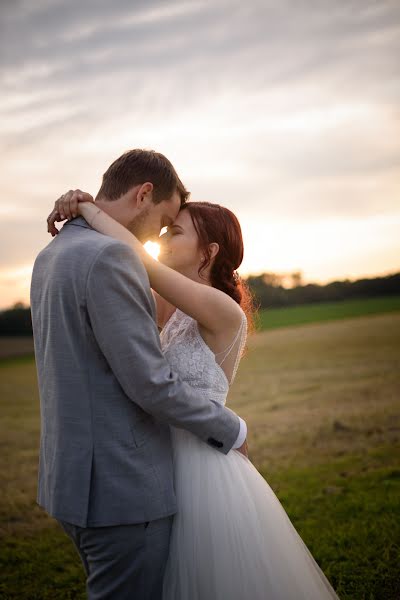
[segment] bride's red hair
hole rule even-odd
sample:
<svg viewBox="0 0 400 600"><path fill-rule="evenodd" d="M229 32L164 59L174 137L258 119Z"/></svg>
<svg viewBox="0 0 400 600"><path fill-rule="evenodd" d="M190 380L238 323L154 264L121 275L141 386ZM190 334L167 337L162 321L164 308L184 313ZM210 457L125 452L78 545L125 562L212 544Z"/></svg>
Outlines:
<svg viewBox="0 0 400 600"><path fill-rule="evenodd" d="M201 276L202 271L207 268L211 261L209 245L214 242L219 244L219 251L215 257L210 273L210 279L212 286L226 293L240 305L247 317L249 329L253 329L253 298L247 285L240 277L236 271L242 262L244 251L242 233L238 219L232 211L217 204L206 202L191 202L183 205L181 210L188 210L199 239L199 245L206 259L197 272Z"/></svg>

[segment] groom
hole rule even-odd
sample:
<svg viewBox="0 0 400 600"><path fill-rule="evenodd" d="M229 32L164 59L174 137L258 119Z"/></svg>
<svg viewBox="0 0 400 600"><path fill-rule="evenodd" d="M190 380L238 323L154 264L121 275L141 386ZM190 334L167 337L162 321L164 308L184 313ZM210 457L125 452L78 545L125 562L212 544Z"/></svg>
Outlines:
<svg viewBox="0 0 400 600"><path fill-rule="evenodd" d="M177 509L173 485L172 451L169 425L186 429L223 454L235 447L246 454L246 425L234 412L211 399L207 400L172 372L161 351L155 316L155 307L146 271L135 253L126 245L93 229L81 216L68 222L36 258L31 283L31 306L41 410L41 432L37 503L57 520L76 545L86 571L88 598L95 600L160 600L173 516ZM188 194L169 160L161 154L151 151L131 150L114 161L105 173L95 203L143 241L159 235L161 228L173 222Z"/></svg>

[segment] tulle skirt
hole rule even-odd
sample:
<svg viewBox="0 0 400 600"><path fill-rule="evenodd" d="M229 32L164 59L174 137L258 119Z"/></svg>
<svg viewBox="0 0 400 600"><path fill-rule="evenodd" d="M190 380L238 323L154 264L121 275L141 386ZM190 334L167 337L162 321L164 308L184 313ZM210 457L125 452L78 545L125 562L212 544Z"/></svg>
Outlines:
<svg viewBox="0 0 400 600"><path fill-rule="evenodd" d="M188 431L171 428L174 457L174 471L178 510L174 517L163 587L163 600L311 600L338 599L337 595L294 527L273 491L251 462L239 452L233 450L225 455L208 446Z"/></svg>

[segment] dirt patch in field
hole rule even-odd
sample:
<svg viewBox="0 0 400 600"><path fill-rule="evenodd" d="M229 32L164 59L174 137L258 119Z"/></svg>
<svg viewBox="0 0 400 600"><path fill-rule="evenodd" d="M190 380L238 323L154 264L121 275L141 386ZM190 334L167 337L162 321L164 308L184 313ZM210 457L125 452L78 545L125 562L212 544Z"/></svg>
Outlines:
<svg viewBox="0 0 400 600"><path fill-rule="evenodd" d="M15 357L33 355L34 351L34 346L33 337L26 336L28 337L0 337L0 360L2 359Z"/></svg>
<svg viewBox="0 0 400 600"><path fill-rule="evenodd" d="M288 462L310 463L324 459L328 456L363 450L367 447L389 441L395 444L400 441L400 314L391 313L267 331L257 334L249 341L249 350L243 360L229 398L229 406L246 419L249 431L248 441L253 461L257 466L272 467Z"/></svg>

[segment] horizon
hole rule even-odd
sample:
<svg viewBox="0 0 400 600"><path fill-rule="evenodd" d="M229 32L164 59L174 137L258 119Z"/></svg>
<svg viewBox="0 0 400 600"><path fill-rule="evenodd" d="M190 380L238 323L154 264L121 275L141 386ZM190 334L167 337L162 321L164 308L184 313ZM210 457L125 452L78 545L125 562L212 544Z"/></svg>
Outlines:
<svg viewBox="0 0 400 600"><path fill-rule="evenodd" d="M397 271L391 271L383 273L379 273L374 275L369 275L357 277L353 279L351 278L334 279L323 282L309 281L302 280L301 284L288 286L280 283L284 289L292 289L295 287L303 287L309 285L325 286L334 283L339 283L347 281L352 282L368 279L376 279L394 276L400 274L400 269ZM30 308L30 303L21 300L17 300L8 306L0 306L0 312L2 312L15 309L16 305L22 305L17 308ZM251 273L241 276L245 280L251 277L257 277L270 274L272 272L262 272L260 273ZM287 275L288 280L291 273L282 274L284 273L274 273L274 275L283 276Z"/></svg>

